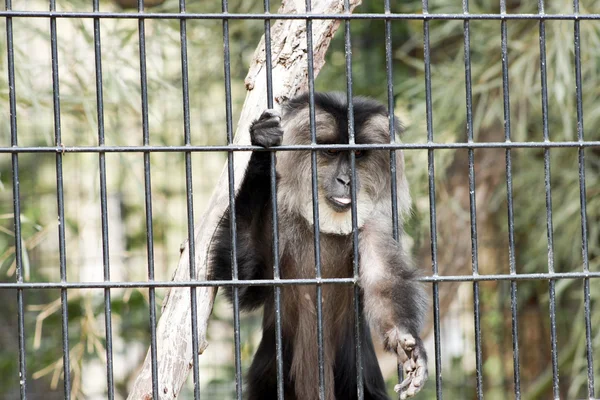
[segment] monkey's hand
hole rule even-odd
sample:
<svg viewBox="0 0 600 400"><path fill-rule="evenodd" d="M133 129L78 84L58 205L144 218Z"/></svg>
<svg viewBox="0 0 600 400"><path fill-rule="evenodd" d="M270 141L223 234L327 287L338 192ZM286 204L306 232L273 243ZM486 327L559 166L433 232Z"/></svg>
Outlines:
<svg viewBox="0 0 600 400"><path fill-rule="evenodd" d="M400 395L400 399L405 399L413 396L421 390L428 376L427 365L427 356L421 339L410 334L401 332L398 328L394 328L386 334L384 344L386 348L396 353L400 362L402 363L404 375L404 380L393 388Z"/></svg>
<svg viewBox="0 0 600 400"><path fill-rule="evenodd" d="M283 131L280 123L281 121L281 117L279 112L273 109L267 109L262 113L260 117L251 124L250 129L251 144L267 148L280 145L282 141Z"/></svg>

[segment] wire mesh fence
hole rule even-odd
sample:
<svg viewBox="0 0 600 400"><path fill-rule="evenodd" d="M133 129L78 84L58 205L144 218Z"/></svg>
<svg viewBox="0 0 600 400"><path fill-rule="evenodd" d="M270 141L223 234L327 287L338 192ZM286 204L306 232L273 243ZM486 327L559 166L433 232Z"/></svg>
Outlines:
<svg viewBox="0 0 600 400"><path fill-rule="evenodd" d="M390 173L394 175L396 151L426 151L428 215L431 270L424 269L422 281L431 286L433 352L431 373L436 398L443 398L444 365L441 335L443 306L440 302L440 286L453 281L472 284L475 375L472 397L483 398L485 385L485 339L482 335L481 284L487 282L506 282L509 286L511 352L513 377L508 385L514 398L522 398L520 345L526 344L521 337L524 327L519 324L518 283L536 281L547 283L551 388L552 398L566 398L566 390L559 385L561 358L557 333L557 311L561 306L556 293L561 282L582 281L583 305L582 323L585 328L585 396L595 398L593 291L600 273L590 265L590 227L598 222L588 220L588 189L586 185L586 154L600 149L600 138L586 140L584 136L582 61L581 24L600 20L600 14L580 13L579 0L573 0L571 12L547 14L543 0L539 0L536 11L529 13L511 13L512 4L500 0L498 13L472 13L469 1L463 0L461 12L430 12L429 1L423 0L421 11L409 13L392 12L391 0L385 0L382 12L329 14L311 13L311 0L306 1L306 12L297 14L270 14L272 4L265 0L262 12L230 12L227 0L221 2L221 12L188 12L185 0L180 0L177 12L146 10L143 0L138 1L136 10L130 12L102 11L100 0L92 0L87 11L60 11L53 0L45 11L24 11L14 7L12 0L6 0L0 15L6 26L7 105L10 117L3 123L9 127L10 142L0 146L0 155L9 155L12 186L15 280L0 282L0 290L16 290L20 399L28 398L31 372L27 367L28 340L32 334L26 322L25 297L32 290L59 290L63 389L64 397L69 399L73 388L72 373L69 296L76 289L98 289L103 291L106 397L116 398L114 374L112 291L119 289L141 288L148 291L149 344L152 363L153 398L159 398L157 342L156 326L158 319L156 290L163 288L190 287L193 398L202 398L202 374L199 367L196 287L233 286L234 300L233 308L235 399L243 396L243 344L238 296L238 288L252 285L273 286L275 297L278 398L283 398L284 373L281 330L281 289L289 285L314 285L319 300L323 285L351 285L354 289L355 331L361 331L360 296L356 202L352 200L353 222L354 274L346 278L322 278L321 273L316 151L326 149L349 150L383 150L391 152ZM312 155L315 279L281 279L278 260L279 242L274 234L274 279L238 280L235 256L232 281L197 280L194 254L196 250L193 172L193 155L207 152L227 153L230 214L233 233L236 225L235 208L234 152L269 151L271 155L270 181L273 207L272 230L278 232L276 158L275 151L233 143L234 123L232 92L230 22L255 20L264 22L268 108L274 107L271 58L271 22L283 19L305 19L308 60L307 70L312 145L278 146L277 151L310 151ZM343 61L347 98L355 96L353 64L351 23L374 20L383 22L384 30L386 93L389 116L390 142L385 144L355 144L353 103L348 101L349 144L340 145L317 145L314 100L315 84L312 21L331 19L342 21L345 53ZM132 153L143 157L144 228L146 250L147 280L111 281L110 235L107 186L107 158L112 154ZM105 121L105 87L101 22L110 19L128 19L137 22L141 127L142 142L137 145L107 145ZM71 280L67 273L67 253L64 160L75 153L91 154L97 158L98 168L103 281L95 282ZM20 192L21 157L29 154L52 155L55 159L57 235L59 281L31 281L26 278L22 228L23 203ZM14 20L39 19L49 26L51 61L53 124L54 141L45 145L19 145L19 89L15 80L21 66L15 59ZM97 133L96 143L89 145L71 145L63 140L61 78L57 24L66 19L93 21L93 37ZM226 145L199 145L192 142L187 31L189 24L212 19L222 24L223 65ZM161 153L183 154L185 177L185 203L189 252L189 281L158 280L155 274L155 223L153 218L152 157ZM146 25L153 20L165 20L179 25L183 118L183 145L152 144L150 133ZM471 273L440 274L435 157L435 150L466 151L468 172L468 209ZM465 104L454 105L465 113L465 140L456 142L436 142L432 81L431 24L446 21L462 22ZM515 233L514 175L513 154L518 148L542 151L546 231L547 271L520 272L517 256L519 240ZM514 140L511 119L508 26L510 21L533 20L538 26L542 135L535 140ZM475 153L480 149L497 149L504 152L505 164L488 167L505 169L508 259L509 273L481 273L478 228L478 205ZM396 105L394 85L394 50L402 44L393 42L392 24L417 23L423 26L422 61L426 133L419 142L397 142L393 117ZM501 47L500 83L504 140L478 141L474 107L471 45L479 39L470 32L476 20L498 24ZM566 173L561 170L551 172L551 152L560 148L577 150L578 162L572 168L577 171L581 243L572 243L582 249L580 269L565 270L555 267L552 176ZM551 140L549 97L554 96L548 74L546 26L553 21L569 22L572 26L574 86L570 95L575 97L576 117L576 137L569 140ZM316 311L319 322L317 340L320 395L324 398L322 301L318 300ZM397 220L397 187L392 187L392 197L394 237L398 241L401 222ZM358 395L362 399L361 346L356 347ZM350 152L353 169L352 180L356 181L354 152ZM234 232L231 238L234 255L238 243ZM350 3L345 0L345 10L350 10Z"/></svg>

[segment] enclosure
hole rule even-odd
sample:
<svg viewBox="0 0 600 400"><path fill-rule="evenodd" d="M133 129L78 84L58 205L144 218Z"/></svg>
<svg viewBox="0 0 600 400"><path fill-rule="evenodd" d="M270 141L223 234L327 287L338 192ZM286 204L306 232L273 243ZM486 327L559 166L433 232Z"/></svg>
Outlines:
<svg viewBox="0 0 600 400"><path fill-rule="evenodd" d="M278 103L271 72L271 40L277 41L279 21L296 21L303 31L286 33L304 40L303 88L311 92L333 90L380 99L403 123L403 133L382 148L395 154L403 150L414 207L404 226L407 244L429 290L430 306L424 335L430 356L428 383L417 398L496 399L596 398L599 369L600 313L594 311L600 295L600 74L600 2L595 0L476 0L419 0L368 2L321 0L312 2L340 5L340 12L315 12L311 3L283 1L299 10L286 13L279 1L221 0L5 0L0 7L0 130L0 302L0 399L53 398L125 399L139 384L146 351L150 397L162 399L161 351L166 345L158 323L170 324L190 347L179 398L242 399L244 375L260 337L260 313L243 314L217 296L206 336L208 347L200 356L202 324L196 324L203 291L216 285L199 275L193 254L203 246L196 237L215 203L210 194L219 186L231 202L239 168L252 146L234 141L234 132L250 115ZM377 351L391 396L398 377L396 358ZM184 326L172 322L160 306L171 301L194 322ZM330 21L341 23L332 40L313 35L313 26ZM246 76L262 53L264 89ZM360 288L357 278L324 281L316 275L311 285L344 284ZM247 92L262 90L263 103L244 108ZM300 282L268 282L277 287ZM186 293L186 303L172 293ZM340 149L361 148L352 143Z"/></svg>

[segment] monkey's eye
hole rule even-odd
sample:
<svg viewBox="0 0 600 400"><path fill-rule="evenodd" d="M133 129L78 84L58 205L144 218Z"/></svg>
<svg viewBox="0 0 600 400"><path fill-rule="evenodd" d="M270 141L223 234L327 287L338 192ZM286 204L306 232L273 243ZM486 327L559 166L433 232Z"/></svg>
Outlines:
<svg viewBox="0 0 600 400"><path fill-rule="evenodd" d="M335 149L328 149L323 151L325 155L330 156L337 156L339 154L339 150Z"/></svg>
<svg viewBox="0 0 600 400"><path fill-rule="evenodd" d="M355 158L359 158L363 157L366 153L366 151L362 150L357 150L353 153L355 154Z"/></svg>

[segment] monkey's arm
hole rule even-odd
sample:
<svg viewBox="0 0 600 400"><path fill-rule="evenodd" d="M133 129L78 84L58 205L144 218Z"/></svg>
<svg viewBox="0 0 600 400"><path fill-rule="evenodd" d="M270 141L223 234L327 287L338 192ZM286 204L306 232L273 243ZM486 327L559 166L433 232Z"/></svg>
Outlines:
<svg viewBox="0 0 600 400"><path fill-rule="evenodd" d="M253 151L244 178L235 199L236 247L238 280L272 279L272 233L270 224L271 215L270 154L264 151ZM232 280L232 251L230 210L228 208L219 226L211 250L211 275L213 280ZM276 112L267 110L250 127L251 144L264 147L277 146L281 141L282 131L279 124L280 118ZM243 309L253 309L262 305L271 291L269 287L255 286L243 286L238 290L240 305ZM231 300L233 292L232 287L226 287L225 292Z"/></svg>
<svg viewBox="0 0 600 400"><path fill-rule="evenodd" d="M421 389L427 376L427 355L419 334L422 324L427 303L424 288L417 280L418 272L410 263L409 259L403 252L400 245L391 236L391 229L382 229L388 225L378 218L371 223L366 223L361 230L359 245L360 263L360 282L364 296L364 309L370 324L382 339L386 350L396 353L403 364L405 380L395 388L401 399L413 396Z"/></svg>

